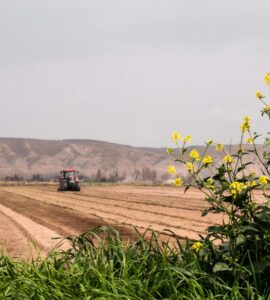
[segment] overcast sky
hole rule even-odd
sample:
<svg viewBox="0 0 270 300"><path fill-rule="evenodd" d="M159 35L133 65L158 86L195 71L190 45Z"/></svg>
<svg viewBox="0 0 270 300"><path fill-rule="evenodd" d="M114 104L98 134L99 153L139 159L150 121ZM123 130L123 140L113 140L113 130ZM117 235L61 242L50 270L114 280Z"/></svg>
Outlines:
<svg viewBox="0 0 270 300"><path fill-rule="evenodd" d="M264 74L270 71L270 0L228 0L224 1L214 0L106 0L0 0L0 102L1 106L0 137L23 137L49 139L81 138L102 140L138 146L162 147L171 145L171 132L176 130L183 134L191 134L196 145L210 138L223 143L238 142L239 126L244 115L251 116L254 130L266 132L270 123L260 117L260 105L254 95L257 90L268 93L263 81Z"/></svg>

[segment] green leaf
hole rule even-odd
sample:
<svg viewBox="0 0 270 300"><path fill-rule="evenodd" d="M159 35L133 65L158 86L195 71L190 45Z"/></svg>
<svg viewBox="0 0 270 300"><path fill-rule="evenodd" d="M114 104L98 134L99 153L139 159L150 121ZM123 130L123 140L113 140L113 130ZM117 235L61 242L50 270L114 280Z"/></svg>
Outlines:
<svg viewBox="0 0 270 300"><path fill-rule="evenodd" d="M263 272L266 268L270 266L270 262L266 259L263 259L259 261L255 261L251 262L252 266L248 266L249 269L254 270L255 273L259 273Z"/></svg>
<svg viewBox="0 0 270 300"><path fill-rule="evenodd" d="M224 196L224 197L223 201L226 202L232 203L234 200L234 198L230 195L228 196Z"/></svg>
<svg viewBox="0 0 270 300"><path fill-rule="evenodd" d="M212 203L216 200L211 197L207 197L206 199L208 203Z"/></svg>
<svg viewBox="0 0 270 300"><path fill-rule="evenodd" d="M235 173L238 173L246 168L244 167L246 166L242 166L237 168L237 172Z"/></svg>
<svg viewBox="0 0 270 300"><path fill-rule="evenodd" d="M183 148L185 149L182 149L182 156L187 150L187 148Z"/></svg>
<svg viewBox="0 0 270 300"><path fill-rule="evenodd" d="M268 206L263 206L255 215L255 216L258 220L264 222L268 222L266 223L270 222L270 208L266 207Z"/></svg>
<svg viewBox="0 0 270 300"><path fill-rule="evenodd" d="M192 271L191 273L190 271L183 268L176 267L172 267L171 269L176 272L179 273L183 274L189 277L193 277Z"/></svg>
<svg viewBox="0 0 270 300"><path fill-rule="evenodd" d="M222 226L212 226L208 227L208 232L222 232L224 227Z"/></svg>
<svg viewBox="0 0 270 300"><path fill-rule="evenodd" d="M184 193L186 193L186 192L190 187L191 185L190 184L186 186L184 190Z"/></svg>
<svg viewBox="0 0 270 300"><path fill-rule="evenodd" d="M216 170L218 171L216 175L213 176L214 181L215 180L222 181L226 181L225 177L224 176L226 173L226 168L224 164L223 164Z"/></svg>
<svg viewBox="0 0 270 300"><path fill-rule="evenodd" d="M240 232L244 233L251 232L257 233L258 231L259 230L254 227L250 225L245 225L247 226L241 226L240 231Z"/></svg>
<svg viewBox="0 0 270 300"><path fill-rule="evenodd" d="M246 239L244 235L241 234L237 236L236 240L236 244L237 246L241 245L245 243Z"/></svg>
<svg viewBox="0 0 270 300"><path fill-rule="evenodd" d="M213 268L213 271L214 273L219 272L226 271L230 271L233 269L229 267L226 263L218 262L218 264L217 262Z"/></svg>
<svg viewBox="0 0 270 300"><path fill-rule="evenodd" d="M209 213L209 209L205 209L204 211L203 209L201 216L205 216Z"/></svg>

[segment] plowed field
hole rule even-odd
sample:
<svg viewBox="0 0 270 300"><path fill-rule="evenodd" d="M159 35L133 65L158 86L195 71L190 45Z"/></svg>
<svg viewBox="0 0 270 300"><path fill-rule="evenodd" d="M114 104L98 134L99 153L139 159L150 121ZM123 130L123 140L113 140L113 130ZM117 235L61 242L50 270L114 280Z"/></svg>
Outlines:
<svg viewBox="0 0 270 300"><path fill-rule="evenodd" d="M142 231L150 227L155 230L160 232L167 228L180 237L198 238L198 234L204 234L207 227L221 222L221 217L213 214L201 218L201 211L208 206L202 194L197 191L188 191L185 195L182 189L170 187L104 186L83 186L81 192L56 192L56 186L39 185L35 186L20 185L22 186L0 186L0 204L18 215L11 215L0 208L0 242L1 246L5 245L12 256L26 251L27 239L33 239L46 252L51 246L49 237L62 236L81 233L98 225L110 224L117 227L124 236L133 238L135 234L133 226ZM32 229L39 224L43 227L40 233L38 228ZM18 216L25 217L19 223Z"/></svg>

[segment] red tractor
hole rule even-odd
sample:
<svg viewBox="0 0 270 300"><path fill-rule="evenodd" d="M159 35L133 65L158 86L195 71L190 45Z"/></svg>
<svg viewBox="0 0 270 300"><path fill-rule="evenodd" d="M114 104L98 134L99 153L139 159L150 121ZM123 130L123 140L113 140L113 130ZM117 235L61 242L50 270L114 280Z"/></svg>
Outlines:
<svg viewBox="0 0 270 300"><path fill-rule="evenodd" d="M60 172L59 184L58 191L80 191L80 185L79 178L78 176L79 172L73 169L65 169Z"/></svg>

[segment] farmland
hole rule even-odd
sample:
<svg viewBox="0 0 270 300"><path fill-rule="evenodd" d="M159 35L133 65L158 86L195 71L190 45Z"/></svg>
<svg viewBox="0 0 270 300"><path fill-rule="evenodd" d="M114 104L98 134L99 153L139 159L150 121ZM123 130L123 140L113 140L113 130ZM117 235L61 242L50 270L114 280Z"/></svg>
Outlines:
<svg viewBox="0 0 270 300"><path fill-rule="evenodd" d="M141 233L150 227L159 233L165 229L169 229L182 238L188 237L194 239L198 238L198 234L204 234L207 227L221 222L221 216L212 214L205 217L201 217L201 211L207 207L207 203L204 199L203 195L200 191L190 190L184 195L183 189L171 187L139 186L83 186L81 193L71 192L57 192L56 185L20 185L14 186L2 185L0 189L0 225L1 246L6 248L9 254L13 256L26 255L29 244L29 240L33 240L44 254L59 240L52 240L52 238L79 234L99 225L111 225L118 228L124 238L135 238L134 225ZM162 237L167 240L168 235Z"/></svg>
<svg viewBox="0 0 270 300"><path fill-rule="evenodd" d="M133 225L142 232L149 227L159 232L165 229L171 230L177 235L181 237L197 238L199 234L203 234L208 226L219 221L217 215L210 215L206 217L201 217L201 211L208 206L199 191L190 191L184 195L183 190L171 187L111 186L84 186L80 193L72 192L58 193L55 185L38 185L32 186L23 185L19 186L0 186L0 193L1 245L5 247L11 255L16 256L24 253L29 246L27 240L33 239L45 253L53 245L45 240L42 235L48 236L47 240L51 242L51 238L58 236L76 235L96 226L101 225L112 225L118 228L123 236L131 238L135 235ZM24 218L19 222L19 217ZM42 228L36 228L39 224Z"/></svg>
<svg viewBox="0 0 270 300"><path fill-rule="evenodd" d="M182 188L141 186L83 186L82 192L56 192L56 185L1 185L0 190L0 226L1 246L6 248L10 256L1 256L2 271L0 275L2 282L2 292L16 299L23 294L27 300L34 289L35 295L41 295L48 299L83 299L85 295L106 299L109 292L113 300L116 293L129 296L125 299L146 299L151 293L151 299L167 298L173 294L177 296L187 294L186 299L195 299L199 290L200 299L214 299L209 294L225 295L222 299L254 299L257 290L233 288L228 289L227 285L221 285L215 274L204 273L198 264L200 257L188 246L184 248L175 242L167 231L158 238L163 244L155 243L155 234L148 233L145 238L139 240L132 226L142 233L149 227L160 233L167 228L180 237L199 238L199 234L205 234L207 226L222 222L222 216L211 214L203 218L200 212L208 206L201 192L189 190L185 195ZM108 231L106 243L97 243L89 236L74 238L72 247L66 239L61 244L62 253L54 252L48 256L49 251L59 240L53 239L69 235L77 235L99 225L112 225L118 229L125 242L113 237L115 233ZM184 277L192 272L204 278L202 285L198 284L198 278ZM33 244L30 240L34 241L44 259L39 260L38 253L33 251ZM137 238L137 243L126 243L125 239L131 240ZM24 261L37 257L29 264ZM21 256L24 260L15 262ZM187 279L179 281L179 276ZM101 228L101 235L106 233ZM172 291L171 286L178 286ZM244 294L242 298L237 296Z"/></svg>

